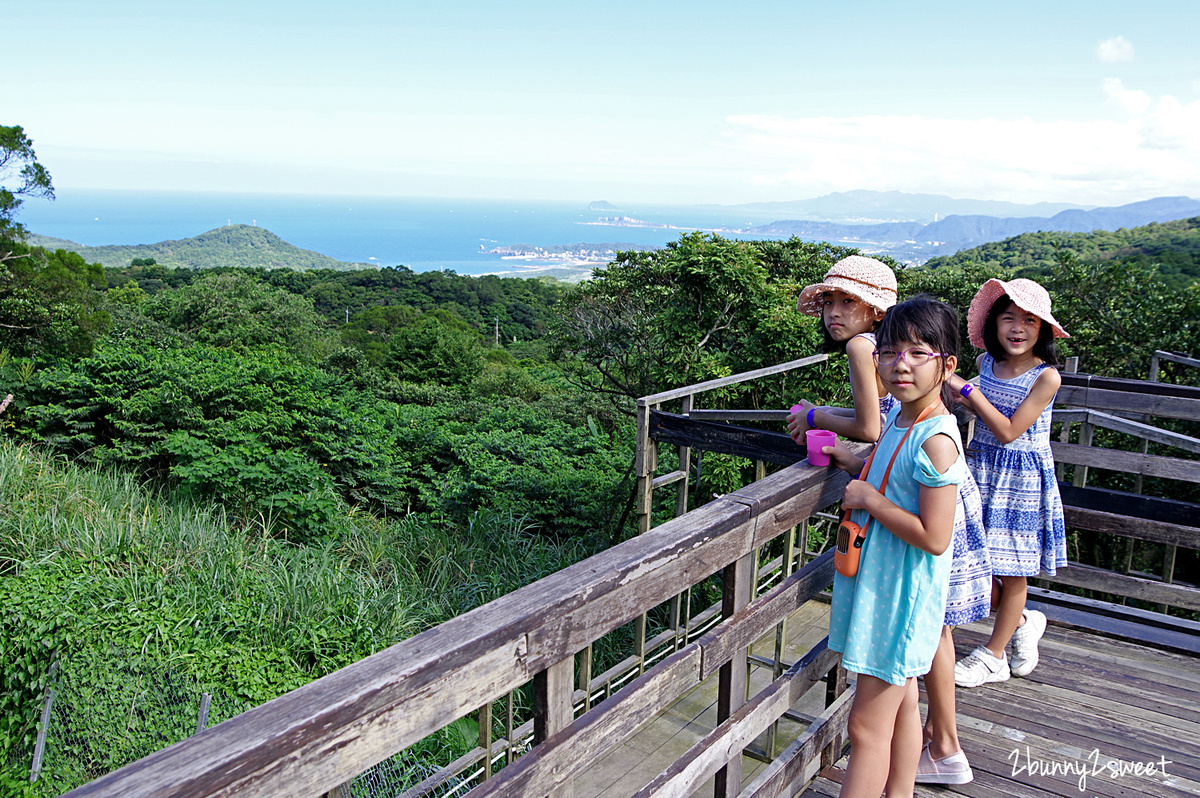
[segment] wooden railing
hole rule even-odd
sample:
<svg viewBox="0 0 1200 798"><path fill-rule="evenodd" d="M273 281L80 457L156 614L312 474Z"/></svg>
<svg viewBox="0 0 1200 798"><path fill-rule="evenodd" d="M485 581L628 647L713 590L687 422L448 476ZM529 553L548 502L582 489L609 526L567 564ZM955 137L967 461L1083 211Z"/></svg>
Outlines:
<svg viewBox="0 0 1200 798"><path fill-rule="evenodd" d="M827 711L757 780L765 789L809 774L821 749L839 750L847 706L838 656L820 644L792 664L765 690L747 700L747 650L795 609L824 591L833 579L829 553L810 562L768 592L757 596L756 552L839 499L847 478L836 470L797 464L657 527L641 535L72 791L71 796L313 796L336 790L367 769L532 680L535 747L474 787L477 795L566 795L573 777L600 752L615 748L642 724L701 681L716 674L720 687L717 729L643 791L644 796L690 792L701 780L715 775L720 796L740 793L742 748L784 713L798 695L822 679L827 683ZM723 575L722 621L697 640L680 648L577 718L576 656L596 640L720 571Z"/></svg>
<svg viewBox="0 0 1200 798"><path fill-rule="evenodd" d="M1067 527L1091 532L1116 534L1127 539L1123 570L1115 571L1072 563L1071 567L1041 581L1091 590L1114 596L1156 603L1163 613L1170 607L1194 611L1200 610L1200 590L1194 585L1174 584L1177 548L1200 549L1200 504L1141 494L1143 476L1200 485L1200 460L1147 453L1146 441L1192 454L1200 453L1200 439L1147 423L1154 418L1200 421L1200 388L1170 385L1149 381L1120 380L1065 373L1056 403L1068 407L1054 409L1054 421L1063 423L1062 439L1051 444L1058 467L1073 466L1071 482L1062 486ZM1157 543L1164 547L1162 574L1131 571L1134 541ZM1091 470L1106 470L1135 475L1135 491L1105 490L1088 486ZM1142 444L1140 452L1094 447L1095 430L1104 429L1128 435ZM1078 425L1077 443L1068 443L1072 425Z"/></svg>

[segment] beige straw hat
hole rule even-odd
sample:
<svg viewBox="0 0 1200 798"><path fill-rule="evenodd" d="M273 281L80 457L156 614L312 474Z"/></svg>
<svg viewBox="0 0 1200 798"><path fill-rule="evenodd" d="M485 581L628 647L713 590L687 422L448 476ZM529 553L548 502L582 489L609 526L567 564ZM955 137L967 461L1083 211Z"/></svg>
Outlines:
<svg viewBox="0 0 1200 798"><path fill-rule="evenodd" d="M823 282L805 287L800 294L797 305L798 310L810 316L822 316L822 295L828 291L841 290L882 311L887 310L897 302L897 283L894 273L887 265L876 259L860 255L852 255L837 261L826 274Z"/></svg>

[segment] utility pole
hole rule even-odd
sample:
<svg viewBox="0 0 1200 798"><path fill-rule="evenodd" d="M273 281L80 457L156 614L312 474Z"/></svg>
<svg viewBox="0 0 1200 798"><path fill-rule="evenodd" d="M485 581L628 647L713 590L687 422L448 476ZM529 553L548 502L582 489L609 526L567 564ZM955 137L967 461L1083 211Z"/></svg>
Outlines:
<svg viewBox="0 0 1200 798"><path fill-rule="evenodd" d="M494 339L496 347L499 347L498 326L498 317L494 317L495 327Z"/></svg>

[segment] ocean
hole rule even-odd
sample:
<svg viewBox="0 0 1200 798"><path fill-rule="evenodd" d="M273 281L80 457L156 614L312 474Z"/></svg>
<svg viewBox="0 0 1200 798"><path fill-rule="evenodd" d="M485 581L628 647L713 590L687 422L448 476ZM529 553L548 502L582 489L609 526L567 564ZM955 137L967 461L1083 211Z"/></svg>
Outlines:
<svg viewBox="0 0 1200 798"><path fill-rule="evenodd" d="M486 252L493 248L521 244L545 247L581 243L613 243L661 246L692 230L719 230L724 237L761 238L734 231L776 220L769 216L733 206L679 206L612 203L617 209L588 210L592 200L573 202L467 199L71 190L58 190L56 200L28 199L16 217L33 233L67 239L88 246L146 244L189 238L231 223L252 224L265 228L291 244L343 261L389 266L403 265L415 271L452 270L460 274L515 273L514 262ZM598 223L603 217L627 217L658 226L620 226Z"/></svg>

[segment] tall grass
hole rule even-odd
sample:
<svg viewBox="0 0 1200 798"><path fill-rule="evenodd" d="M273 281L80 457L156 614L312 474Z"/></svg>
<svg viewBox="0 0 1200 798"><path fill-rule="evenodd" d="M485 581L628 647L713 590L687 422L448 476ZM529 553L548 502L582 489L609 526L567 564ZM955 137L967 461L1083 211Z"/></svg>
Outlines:
<svg viewBox="0 0 1200 798"><path fill-rule="evenodd" d="M383 520L348 511L321 545L300 546L273 537L271 519L233 523L219 506L185 502L165 491L150 489L130 474L82 467L32 447L0 441L0 599L25 607L49 607L69 628L58 657L74 657L101 684L135 659L139 668L165 668L191 677L239 702L259 703L562 568L590 554L579 542L560 543L533 533L521 519L498 513L478 511L464 527L432 515ZM36 637L21 616L8 622L7 635ZM59 694L55 705L69 712L72 696ZM96 708L80 705L74 710L84 714ZM101 672L114 658L112 675Z"/></svg>
<svg viewBox="0 0 1200 798"><path fill-rule="evenodd" d="M167 659L226 644L286 651L300 670L314 677L391 644L570 564L588 554L578 543L558 544L530 532L520 519L485 511L474 515L464 529L428 515L386 521L348 512L328 543L301 547L271 537L269 520L233 525L218 506L189 503L143 485L132 475L80 467L30 447L0 441L0 576L19 581L35 571L54 570L66 575L69 586L61 597L81 619L77 638L98 645L109 635L135 636L138 647Z"/></svg>

